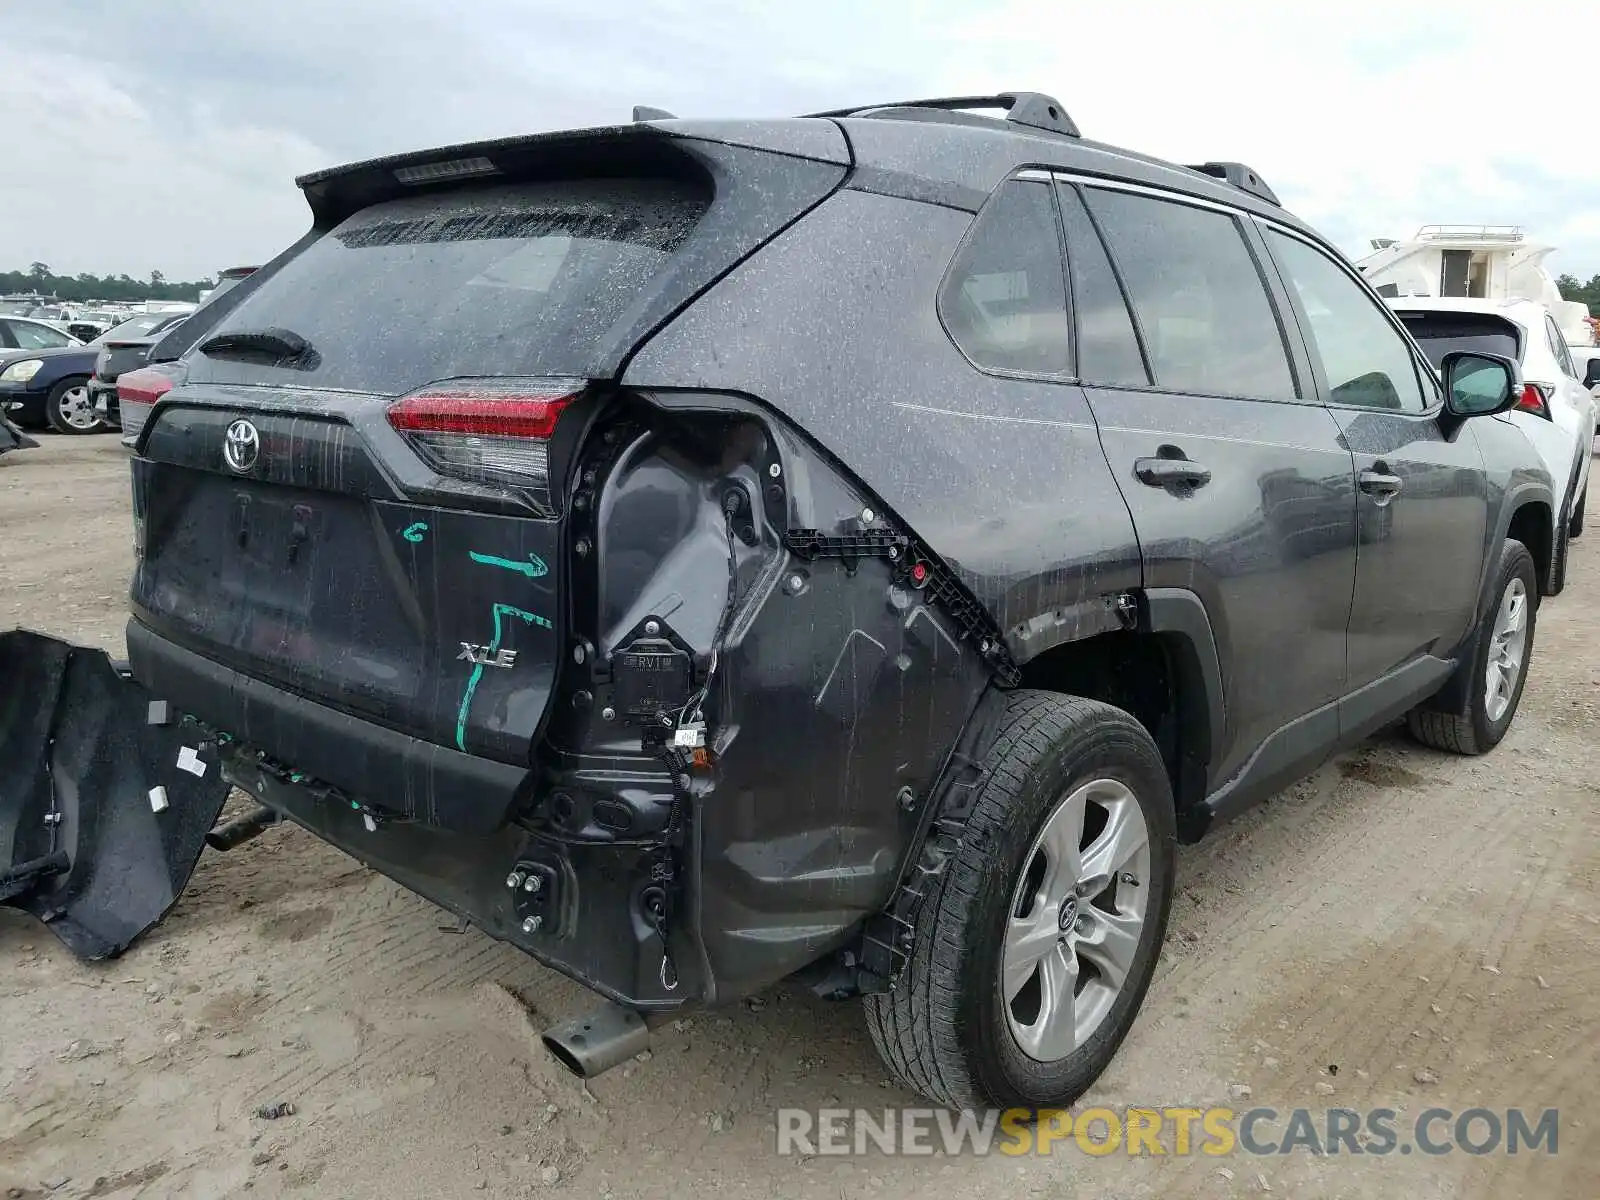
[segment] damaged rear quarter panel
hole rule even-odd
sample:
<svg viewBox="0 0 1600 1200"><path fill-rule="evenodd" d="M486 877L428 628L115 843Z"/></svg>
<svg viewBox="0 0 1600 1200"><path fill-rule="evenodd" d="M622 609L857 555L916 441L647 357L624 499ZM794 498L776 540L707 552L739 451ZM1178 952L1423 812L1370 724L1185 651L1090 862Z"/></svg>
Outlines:
<svg viewBox="0 0 1600 1200"><path fill-rule="evenodd" d="M546 805L540 820L546 836L563 842L606 837L621 817L634 837L664 829L672 803L657 757L640 745L644 724L626 714L632 690L616 669L650 626L704 661L725 628L705 707L714 767L692 773L684 870L692 882L686 897L698 969L678 972L701 981L705 999L726 1000L782 978L839 944L889 900L916 824L949 750L988 681L987 669L947 615L927 605L915 590L894 584L887 561L793 560L780 546L784 526L832 529L857 518L871 501L819 453L770 414L734 396L651 394L613 453L585 469L591 480L575 500L573 537L592 546L593 571L575 576L572 627L596 648L585 660L613 664L611 674L566 670L547 737ZM730 488L749 500L731 525L724 518ZM724 617L731 581L737 579L734 608ZM656 981L640 973L646 1000Z"/></svg>
<svg viewBox="0 0 1600 1200"><path fill-rule="evenodd" d="M1141 583L1140 559L1132 522L1108 467L1087 401L1074 382L986 374L971 365L948 338L935 309L938 286L972 219L969 212L846 189L745 262L640 350L624 378L633 387L700 387L743 391L771 405L832 453L952 568L1005 631L1015 650L1025 622Z"/></svg>

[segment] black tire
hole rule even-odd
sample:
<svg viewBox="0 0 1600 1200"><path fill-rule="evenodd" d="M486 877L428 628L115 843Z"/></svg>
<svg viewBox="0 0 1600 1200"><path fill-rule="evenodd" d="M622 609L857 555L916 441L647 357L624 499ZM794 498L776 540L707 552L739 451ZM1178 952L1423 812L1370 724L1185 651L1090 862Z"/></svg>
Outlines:
<svg viewBox="0 0 1600 1200"><path fill-rule="evenodd" d="M78 391L87 394L87 379L82 377L68 377L57 382L48 394L45 407L45 416L51 428L57 433L69 435L83 435L103 432L108 428L105 422L96 415L93 424L73 424L64 410L69 394Z"/></svg>
<svg viewBox="0 0 1600 1200"><path fill-rule="evenodd" d="M1578 539L1583 533L1587 491L1585 486L1585 491L1579 496L1568 523L1568 532L1571 539Z"/></svg>
<svg viewBox="0 0 1600 1200"><path fill-rule="evenodd" d="M1007 697L1003 723L984 759L985 781L955 848L918 914L910 959L893 991L866 997L867 1027L884 1062L903 1085L937 1102L955 1107L983 1105L1037 1109L1065 1107L1084 1092L1105 1069L1132 1025L1150 983L1163 943L1173 888L1175 821L1170 784L1158 751L1144 728L1127 713L1103 703L1045 692L1017 691ZM1150 853L1145 918L1124 984L1092 1035L1066 1056L1046 1063L1027 1056L1012 1034L999 984L1000 954L1016 888L1039 833L1061 800L1082 784L1094 779L1112 779L1130 789L1145 820Z"/></svg>
<svg viewBox="0 0 1600 1200"><path fill-rule="evenodd" d="M1475 632L1470 663L1464 706L1458 711L1441 711L1432 701L1408 713L1408 727L1413 737L1432 748L1464 755L1479 755L1487 752L1501 741L1516 716L1534 652L1538 604L1537 574L1530 553L1520 542L1505 540L1490 600ZM1515 579L1520 579L1527 597L1526 618L1527 635L1519 675L1506 710L1496 719L1490 719L1486 698L1488 664L1496 619L1503 598Z"/></svg>

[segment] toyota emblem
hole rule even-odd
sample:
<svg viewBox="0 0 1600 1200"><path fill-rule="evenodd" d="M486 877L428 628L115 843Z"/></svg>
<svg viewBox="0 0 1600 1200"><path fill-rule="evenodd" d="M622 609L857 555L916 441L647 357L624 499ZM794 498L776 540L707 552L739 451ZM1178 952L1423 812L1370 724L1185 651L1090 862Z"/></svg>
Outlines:
<svg viewBox="0 0 1600 1200"><path fill-rule="evenodd" d="M247 473L255 467L259 455L260 440L257 428L248 420L240 419L231 423L226 430L223 451L226 464L237 473Z"/></svg>

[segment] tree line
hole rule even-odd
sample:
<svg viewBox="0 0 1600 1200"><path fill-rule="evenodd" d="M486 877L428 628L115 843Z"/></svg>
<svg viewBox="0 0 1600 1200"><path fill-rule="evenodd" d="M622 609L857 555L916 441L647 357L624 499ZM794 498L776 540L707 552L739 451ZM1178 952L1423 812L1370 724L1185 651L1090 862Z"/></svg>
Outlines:
<svg viewBox="0 0 1600 1200"><path fill-rule="evenodd" d="M24 271L0 271L0 296L23 293L50 296L65 302L96 300L119 302L138 302L148 300L198 301L200 291L214 287L211 279L180 282L168 281L161 271L155 269L146 280L135 279L125 274L101 276L85 273L74 276L57 275L44 262L34 262Z"/></svg>
<svg viewBox="0 0 1600 1200"><path fill-rule="evenodd" d="M1581 302L1587 305L1592 315L1600 311L1600 274L1593 275L1587 283L1582 283L1572 274L1563 274L1557 278L1557 284L1564 300Z"/></svg>

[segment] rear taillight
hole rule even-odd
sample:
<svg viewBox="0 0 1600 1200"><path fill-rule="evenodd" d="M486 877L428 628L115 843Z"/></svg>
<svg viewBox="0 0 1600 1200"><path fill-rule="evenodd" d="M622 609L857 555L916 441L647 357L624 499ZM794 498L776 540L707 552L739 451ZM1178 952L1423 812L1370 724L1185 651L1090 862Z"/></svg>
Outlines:
<svg viewBox="0 0 1600 1200"><path fill-rule="evenodd" d="M481 485L512 485L546 510L552 505L548 445L564 410L574 402L584 385L581 379L446 380L429 385L394 402L387 411L390 425L403 435L422 458L441 474Z"/></svg>
<svg viewBox="0 0 1600 1200"><path fill-rule="evenodd" d="M135 437L145 423L154 405L175 386L176 380L166 371L154 368L143 368L122 374L115 380L122 430L125 438Z"/></svg>
<svg viewBox="0 0 1600 1200"><path fill-rule="evenodd" d="M1547 419L1552 419L1549 404L1549 396L1554 391L1541 384L1525 383L1521 396L1514 407L1518 410L1535 414Z"/></svg>

